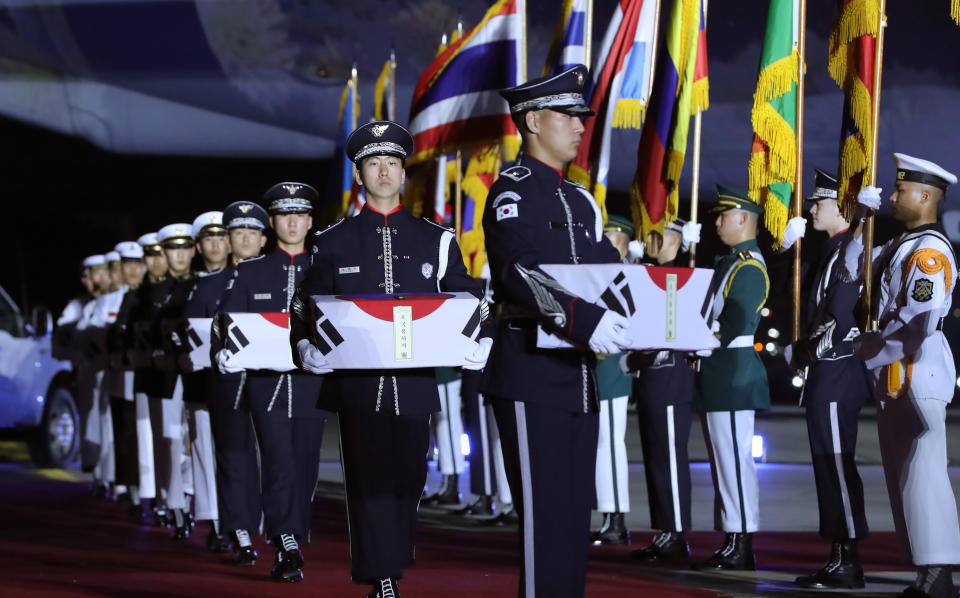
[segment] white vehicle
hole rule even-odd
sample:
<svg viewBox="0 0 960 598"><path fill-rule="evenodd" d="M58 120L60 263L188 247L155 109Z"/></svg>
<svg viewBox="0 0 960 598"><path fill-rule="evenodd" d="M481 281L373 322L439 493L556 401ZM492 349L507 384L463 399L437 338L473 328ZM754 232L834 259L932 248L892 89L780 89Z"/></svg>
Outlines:
<svg viewBox="0 0 960 598"><path fill-rule="evenodd" d="M79 448L79 414L74 398L74 378L70 362L54 359L51 354L51 334L53 327L51 313L43 307L32 310L30 321L26 321L19 308L0 286L0 428L23 430L26 434L32 458L39 467L65 467L77 459Z"/></svg>

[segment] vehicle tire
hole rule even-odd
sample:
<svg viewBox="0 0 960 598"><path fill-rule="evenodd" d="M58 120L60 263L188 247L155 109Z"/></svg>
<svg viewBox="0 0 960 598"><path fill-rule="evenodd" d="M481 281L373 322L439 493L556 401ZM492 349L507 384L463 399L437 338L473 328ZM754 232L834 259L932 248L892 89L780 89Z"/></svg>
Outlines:
<svg viewBox="0 0 960 598"><path fill-rule="evenodd" d="M45 402L41 424L30 444L32 458L38 467L48 467L65 468L78 459L80 444L80 433L79 412L73 397L69 390L63 387L55 387L49 392Z"/></svg>

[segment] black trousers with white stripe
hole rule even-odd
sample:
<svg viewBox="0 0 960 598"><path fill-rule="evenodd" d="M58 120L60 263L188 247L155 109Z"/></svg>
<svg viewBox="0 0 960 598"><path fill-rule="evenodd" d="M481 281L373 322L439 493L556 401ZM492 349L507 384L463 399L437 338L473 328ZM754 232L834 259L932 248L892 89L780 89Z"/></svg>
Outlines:
<svg viewBox="0 0 960 598"><path fill-rule="evenodd" d="M573 413L537 404L522 403L491 396L502 443L507 476L516 508L521 518L520 532L523 560L519 590L519 597L582 598L585 592L590 518L594 495L594 481L599 420L598 414Z"/></svg>
<svg viewBox="0 0 960 598"><path fill-rule="evenodd" d="M429 443L429 415L395 415L391 413L371 414L342 410L339 415L342 468L344 476L352 562L351 579L358 583L373 583L382 578L402 578L404 569L414 562L416 516L427 473L426 455Z"/></svg>
<svg viewBox="0 0 960 598"><path fill-rule="evenodd" d="M869 532L865 517L863 485L855 463L855 455L860 409L870 395L869 382L865 375L861 361L849 357L840 360L817 362L808 373L805 395L806 418L819 506L819 534L827 540L836 541L865 538Z"/></svg>
<svg viewBox="0 0 960 598"><path fill-rule="evenodd" d="M688 441L693 419L691 401L675 404L667 404L650 396L644 400L638 400L637 409L650 513L651 527L657 530L675 532L689 531L691 524L691 481L688 450Z"/></svg>

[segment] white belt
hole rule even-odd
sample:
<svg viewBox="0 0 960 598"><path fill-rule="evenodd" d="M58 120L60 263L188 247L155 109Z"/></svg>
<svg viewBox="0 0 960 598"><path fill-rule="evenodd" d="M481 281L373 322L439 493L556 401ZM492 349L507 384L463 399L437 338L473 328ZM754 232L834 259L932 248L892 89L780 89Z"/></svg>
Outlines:
<svg viewBox="0 0 960 598"><path fill-rule="evenodd" d="M754 343L754 339L753 335L742 335L734 338L725 348L738 348L753 347Z"/></svg>

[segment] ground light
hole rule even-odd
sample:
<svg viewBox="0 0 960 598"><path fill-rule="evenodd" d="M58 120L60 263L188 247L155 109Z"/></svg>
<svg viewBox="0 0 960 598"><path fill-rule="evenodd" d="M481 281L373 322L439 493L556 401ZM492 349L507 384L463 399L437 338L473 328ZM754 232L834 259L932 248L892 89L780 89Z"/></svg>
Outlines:
<svg viewBox="0 0 960 598"><path fill-rule="evenodd" d="M467 434L463 433L461 436L461 451L464 456L469 456L471 452L470 440Z"/></svg>
<svg viewBox="0 0 960 598"><path fill-rule="evenodd" d="M762 435L754 435L752 438L752 456L755 460L766 461L766 446Z"/></svg>

